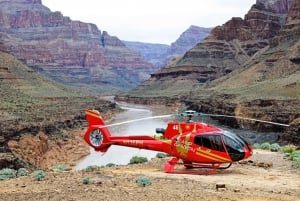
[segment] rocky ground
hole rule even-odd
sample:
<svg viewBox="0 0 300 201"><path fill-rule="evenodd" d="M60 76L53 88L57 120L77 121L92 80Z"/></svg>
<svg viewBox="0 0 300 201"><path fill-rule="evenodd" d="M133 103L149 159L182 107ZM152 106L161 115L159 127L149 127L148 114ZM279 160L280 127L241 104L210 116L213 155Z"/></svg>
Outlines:
<svg viewBox="0 0 300 201"><path fill-rule="evenodd" d="M173 174L168 174L163 172L163 165L167 158L160 159L156 158L144 164L140 164L123 166L107 167L92 171L69 171L61 172L47 171L44 181L35 181L31 175L17 178L0 182L0 200L87 200L180 200L270 200L274 201L290 200L300 200L300 169L291 167L290 163L281 153L277 153L266 151L255 150L250 162L240 163L233 164L229 169L223 170L219 170L216 174L207 176L203 175ZM136 181L142 176L146 177L151 181L151 185L147 186L139 186ZM83 183L85 177L90 177L89 184ZM222 187L217 189L218 185ZM198 173L202 173L199 169Z"/></svg>

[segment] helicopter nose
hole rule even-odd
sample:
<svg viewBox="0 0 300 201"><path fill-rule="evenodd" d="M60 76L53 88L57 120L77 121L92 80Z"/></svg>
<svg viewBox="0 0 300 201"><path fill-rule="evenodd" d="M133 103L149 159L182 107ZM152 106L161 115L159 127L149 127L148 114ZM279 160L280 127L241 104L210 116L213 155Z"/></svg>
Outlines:
<svg viewBox="0 0 300 201"><path fill-rule="evenodd" d="M248 157L252 156L253 152L252 148L249 146L245 146L244 149L244 154L245 152L244 159L250 158Z"/></svg>

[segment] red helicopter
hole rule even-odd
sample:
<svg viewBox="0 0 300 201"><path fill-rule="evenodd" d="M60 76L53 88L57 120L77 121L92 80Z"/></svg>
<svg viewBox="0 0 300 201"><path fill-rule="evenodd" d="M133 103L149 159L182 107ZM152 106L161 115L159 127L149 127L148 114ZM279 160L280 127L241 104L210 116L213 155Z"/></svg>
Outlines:
<svg viewBox="0 0 300 201"><path fill-rule="evenodd" d="M206 174L212 174L218 169L225 169L230 167L232 163L249 158L252 154L252 150L251 146L247 141L233 133L226 131L214 126L199 122L195 122L191 121L192 117L201 114L191 110L187 111L179 115L188 117L186 122L169 122L166 128L157 128L156 131L157 135L112 136L108 128L98 111L88 109L86 112L86 116L89 126L84 136L86 142L97 151L102 152L106 152L111 145L117 145L163 152L173 156L165 165L164 170L167 173L185 173L173 171L176 164L183 165L187 168L205 168L211 170ZM172 115L164 115L168 117Z"/></svg>

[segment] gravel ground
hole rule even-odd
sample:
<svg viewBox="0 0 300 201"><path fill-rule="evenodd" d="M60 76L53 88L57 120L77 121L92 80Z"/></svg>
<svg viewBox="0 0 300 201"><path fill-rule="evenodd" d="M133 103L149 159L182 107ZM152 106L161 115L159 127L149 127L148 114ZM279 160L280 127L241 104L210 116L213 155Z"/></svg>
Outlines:
<svg viewBox="0 0 300 201"><path fill-rule="evenodd" d="M229 169L223 170L219 170L213 175L169 174L163 172L163 166L167 158L161 159L155 158L144 164L140 164L123 166L107 167L92 171L77 171L59 172L47 171L44 181L35 181L31 175L27 176L0 182L0 200L68 200L161 200L175 201L182 200L233 200L250 200L295 201L300 200L300 169L292 168L290 162L284 158L282 154L267 151L255 150L253 156L248 160L241 163L235 163ZM136 180L142 177L147 177L152 183L147 186L139 186ZM90 177L89 184L82 184L85 177ZM217 189L216 186L223 187Z"/></svg>

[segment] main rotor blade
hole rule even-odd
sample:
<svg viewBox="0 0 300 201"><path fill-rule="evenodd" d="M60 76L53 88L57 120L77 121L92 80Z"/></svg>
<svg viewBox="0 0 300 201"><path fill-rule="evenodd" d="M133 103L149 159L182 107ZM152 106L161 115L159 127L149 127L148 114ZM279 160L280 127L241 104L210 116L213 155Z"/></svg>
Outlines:
<svg viewBox="0 0 300 201"><path fill-rule="evenodd" d="M275 122L262 120L250 118L235 116L225 115L221 115L211 114L201 113L202 116L220 117L236 118L238 119L247 120L259 122L271 124L282 126L287 127L291 126L288 124L284 124Z"/></svg>
<svg viewBox="0 0 300 201"><path fill-rule="evenodd" d="M137 119L130 120L122 122L110 124L102 126L100 126L101 128L104 127L110 127L124 124L128 124L131 123L145 120L154 119L164 118L171 117L179 114L170 114L168 115L163 115L148 117Z"/></svg>

